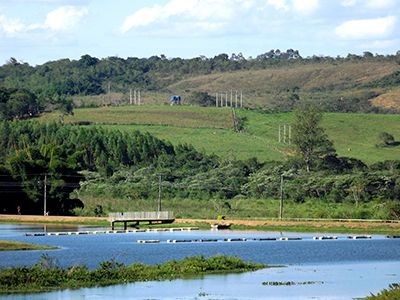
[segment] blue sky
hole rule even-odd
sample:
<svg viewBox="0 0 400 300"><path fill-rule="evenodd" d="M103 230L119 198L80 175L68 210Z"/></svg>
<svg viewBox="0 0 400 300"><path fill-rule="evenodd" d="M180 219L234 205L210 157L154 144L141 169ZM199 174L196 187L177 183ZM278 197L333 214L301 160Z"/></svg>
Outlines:
<svg viewBox="0 0 400 300"><path fill-rule="evenodd" d="M349 53L361 54L365 51L382 54L393 54L400 50L400 1L396 0L152 0L146 1L124 0L0 0L0 65L5 63L11 56L33 65L63 58L78 59L85 54L101 58L112 56L127 57L146 57L163 54L170 58L175 57L191 58L203 55L210 57L223 53L229 54L242 52L245 57L256 56L272 49L286 50L290 48L298 50L303 57L314 55L345 56Z"/></svg>

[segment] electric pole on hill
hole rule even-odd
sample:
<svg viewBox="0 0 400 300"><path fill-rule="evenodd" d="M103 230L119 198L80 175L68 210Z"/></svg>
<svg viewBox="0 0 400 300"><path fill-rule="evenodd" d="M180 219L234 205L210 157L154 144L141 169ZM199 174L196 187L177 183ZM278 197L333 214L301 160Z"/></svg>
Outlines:
<svg viewBox="0 0 400 300"><path fill-rule="evenodd" d="M48 215L47 210L47 174L45 174L44 177L44 200L43 215L46 216Z"/></svg>
<svg viewBox="0 0 400 300"><path fill-rule="evenodd" d="M161 185L162 181L162 176L163 175L159 174L159 191L158 195L157 210L158 213L161 212L162 207L161 206L161 195L162 189Z"/></svg>

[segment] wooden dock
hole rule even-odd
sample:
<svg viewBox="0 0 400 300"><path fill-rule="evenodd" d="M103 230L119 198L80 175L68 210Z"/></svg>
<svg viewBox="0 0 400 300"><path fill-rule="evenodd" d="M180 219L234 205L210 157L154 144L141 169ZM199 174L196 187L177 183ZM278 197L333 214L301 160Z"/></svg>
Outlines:
<svg viewBox="0 0 400 300"><path fill-rule="evenodd" d="M123 223L124 229L125 230L127 229L128 223L133 223L132 226L138 226L142 222L150 224L163 224L175 222L175 218L173 212L167 211L154 211L152 212L127 212L109 213L109 220L111 224L112 230L114 230L115 224L119 222Z"/></svg>

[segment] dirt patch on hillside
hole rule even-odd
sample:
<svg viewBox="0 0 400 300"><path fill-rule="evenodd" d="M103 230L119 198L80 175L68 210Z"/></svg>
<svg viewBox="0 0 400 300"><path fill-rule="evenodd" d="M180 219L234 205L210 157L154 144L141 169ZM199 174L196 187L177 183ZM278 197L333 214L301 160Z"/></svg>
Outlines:
<svg viewBox="0 0 400 300"><path fill-rule="evenodd" d="M390 91L379 96L371 100L371 104L374 106L381 107L389 109L400 109L400 89L397 89Z"/></svg>

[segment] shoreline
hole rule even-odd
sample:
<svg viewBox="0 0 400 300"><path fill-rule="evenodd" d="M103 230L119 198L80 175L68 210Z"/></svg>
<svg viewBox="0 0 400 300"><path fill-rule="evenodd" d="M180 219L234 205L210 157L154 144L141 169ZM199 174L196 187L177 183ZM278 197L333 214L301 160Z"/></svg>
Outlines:
<svg viewBox="0 0 400 300"><path fill-rule="evenodd" d="M247 229L275 231L328 232L346 232L369 233L396 234L400 234L400 222L375 220L325 220L321 219L315 220L303 220L299 219L295 220L287 219L280 220L274 219L262 219L258 220L244 219L224 220L224 223L230 223L234 229ZM110 224L108 217L94 217L72 216L50 216L28 215L0 215L0 223L22 223L80 225L109 226ZM176 219L173 224L199 225L203 227L218 223L218 220L206 219L185 219Z"/></svg>

